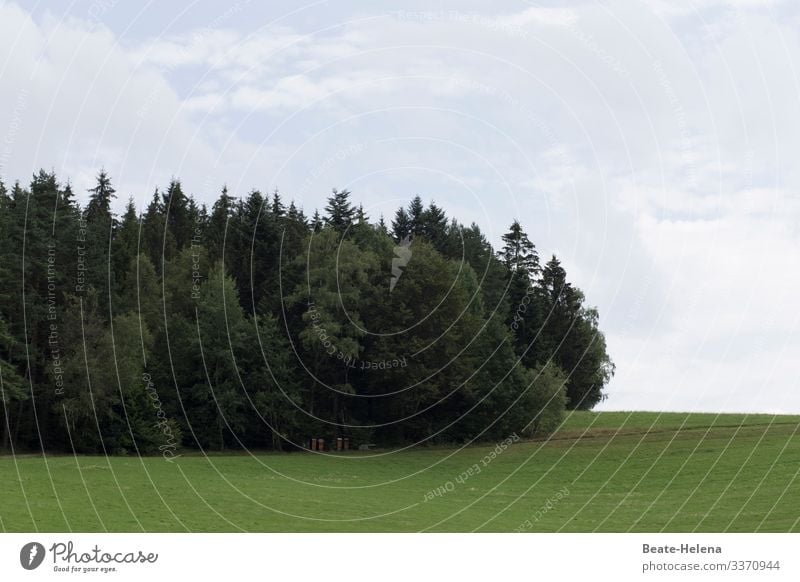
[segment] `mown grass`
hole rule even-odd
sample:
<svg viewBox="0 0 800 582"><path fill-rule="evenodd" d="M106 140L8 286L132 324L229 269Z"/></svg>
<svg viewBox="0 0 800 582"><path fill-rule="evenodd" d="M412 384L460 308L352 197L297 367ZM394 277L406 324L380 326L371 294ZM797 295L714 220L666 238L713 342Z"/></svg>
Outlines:
<svg viewBox="0 0 800 582"><path fill-rule="evenodd" d="M0 458L0 531L606 531L800 531L800 416L580 412L571 414L551 440L515 443L487 461L495 445L322 455L307 453L278 454L184 455L171 464L160 457L151 458L68 456L22 456ZM481 472L467 473L476 464Z"/></svg>

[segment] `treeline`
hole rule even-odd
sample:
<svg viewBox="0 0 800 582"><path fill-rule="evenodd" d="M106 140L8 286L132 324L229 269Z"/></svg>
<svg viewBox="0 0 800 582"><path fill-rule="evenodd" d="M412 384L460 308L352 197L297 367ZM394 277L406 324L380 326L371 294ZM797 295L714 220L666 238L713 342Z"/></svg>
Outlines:
<svg viewBox="0 0 800 582"><path fill-rule="evenodd" d="M247 447L289 450L305 444L310 436L392 445L419 442L459 442L552 432L567 408L590 408L600 401L613 369L594 309L589 308L555 256L542 265L534 245L515 220L496 253L476 225L464 226L418 196L388 220L372 220L346 191L333 191L323 212L310 216L276 192L266 196L256 191L237 199L224 190L210 209L186 195L176 179L139 213L131 200L120 217L111 210L116 193L107 174L101 171L84 207L77 202L69 184L42 170L27 187L0 185L0 399L2 406L0 448L7 451L39 450L113 454L172 454L181 447L221 450Z"/></svg>

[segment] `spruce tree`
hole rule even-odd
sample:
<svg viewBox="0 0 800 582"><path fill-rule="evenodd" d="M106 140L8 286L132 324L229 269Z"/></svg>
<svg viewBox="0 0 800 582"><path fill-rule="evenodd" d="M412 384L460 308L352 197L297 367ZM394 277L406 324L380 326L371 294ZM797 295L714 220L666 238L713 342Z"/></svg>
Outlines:
<svg viewBox="0 0 800 582"><path fill-rule="evenodd" d="M126 208L116 232L112 246L112 253L114 281L114 295L117 299L123 292L125 287L133 283L128 270L132 261L139 253L139 245L140 223L132 196L128 201Z"/></svg>
<svg viewBox="0 0 800 582"><path fill-rule="evenodd" d="M321 230L323 225L323 221L317 209L315 209L311 222L311 226L312 230L316 233Z"/></svg>
<svg viewBox="0 0 800 582"><path fill-rule="evenodd" d="M523 231L519 222L514 220L508 232L502 236L503 246L499 256L509 270L519 276L533 278L537 276L540 270L538 254L534 244L529 240L528 235Z"/></svg>
<svg viewBox="0 0 800 582"><path fill-rule="evenodd" d="M224 258L225 252L224 248L226 232L230 220L233 215L234 200L228 193L227 186L223 186L221 193L213 205L208 221L208 227L206 233L207 240L206 242L211 260L216 261Z"/></svg>
<svg viewBox="0 0 800 582"><path fill-rule="evenodd" d="M409 204L407 215L408 213L410 232L415 235L423 234L423 220L424 206L420 196L416 195Z"/></svg>
<svg viewBox="0 0 800 582"><path fill-rule="evenodd" d="M112 200L115 196L116 191L112 186L110 178L105 170L101 170L96 179L97 185L93 188L89 189L90 196L85 211L84 216L87 222L98 224L102 221L111 221L111 204Z"/></svg>
<svg viewBox="0 0 800 582"><path fill-rule="evenodd" d="M188 246L194 234L195 225L191 215L189 198L184 194L180 180L172 179L163 198L163 205L166 216L166 223L168 231L171 233L176 249L180 251Z"/></svg>
<svg viewBox="0 0 800 582"><path fill-rule="evenodd" d="M350 202L350 193L347 189L339 191L334 188L331 195L328 199L325 209L326 214L325 219L325 224L332 227L333 229L341 234L345 233L354 220L356 211Z"/></svg>
<svg viewBox="0 0 800 582"><path fill-rule="evenodd" d="M275 217L280 218L284 215L285 211L285 207L280 196L279 192L276 187L272 194L271 212Z"/></svg>
<svg viewBox="0 0 800 582"><path fill-rule="evenodd" d="M419 232L439 251L442 251L446 242L448 222L445 212L439 207L435 203L431 202L421 215Z"/></svg>
<svg viewBox="0 0 800 582"><path fill-rule="evenodd" d="M590 409L604 398L603 389L614 373L614 365L607 353L604 335L599 331L597 310L584 307L584 294L568 282L566 272L557 258L553 256L543 269L541 278L536 287L542 318L542 343L544 350L540 357L544 359L551 359L567 373L568 408Z"/></svg>
<svg viewBox="0 0 800 582"><path fill-rule="evenodd" d="M148 256L159 275L163 273L164 263L170 261L176 253L176 245L172 231L166 227L166 209L163 197L156 188L144 216L142 223L142 235L141 250Z"/></svg>
<svg viewBox="0 0 800 582"><path fill-rule="evenodd" d="M401 207L396 211L394 220L392 220L392 232L395 242L400 242L412 232L410 219L405 209Z"/></svg>

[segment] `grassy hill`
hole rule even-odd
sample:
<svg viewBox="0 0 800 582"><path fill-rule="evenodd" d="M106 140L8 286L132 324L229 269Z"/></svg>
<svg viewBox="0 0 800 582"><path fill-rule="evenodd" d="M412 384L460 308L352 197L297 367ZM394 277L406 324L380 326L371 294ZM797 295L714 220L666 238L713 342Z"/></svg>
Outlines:
<svg viewBox="0 0 800 582"><path fill-rule="evenodd" d="M184 456L171 463L160 458L122 458L51 456L0 457L0 531L570 531L800 531L800 420L799 416L575 412L569 416L560 430L547 441L517 442L504 449L493 445L322 455L308 453Z"/></svg>

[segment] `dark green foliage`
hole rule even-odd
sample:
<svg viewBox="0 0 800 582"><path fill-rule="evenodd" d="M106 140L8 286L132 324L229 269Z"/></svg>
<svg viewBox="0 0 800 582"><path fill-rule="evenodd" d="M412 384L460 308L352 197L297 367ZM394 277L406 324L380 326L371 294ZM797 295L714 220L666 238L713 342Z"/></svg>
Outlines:
<svg viewBox="0 0 800 582"><path fill-rule="evenodd" d="M517 413L522 415L523 424L519 435L532 436L543 434L549 434L556 430L562 422L564 414L564 408L567 401L565 384L566 380L564 372L556 365L551 362L542 366L529 370L525 370L525 381L527 388L520 401L516 403Z"/></svg>
<svg viewBox="0 0 800 582"><path fill-rule="evenodd" d="M527 235L523 230L519 222L516 219L512 224L508 233L504 234L502 238L504 245L499 254L505 265L508 270L521 276L526 276L530 278L537 276L540 270L538 254L533 243L529 239Z"/></svg>
<svg viewBox="0 0 800 582"><path fill-rule="evenodd" d="M392 221L392 233L396 242L399 242L411 233L411 223L405 208L399 208L396 212L395 217Z"/></svg>
<svg viewBox="0 0 800 582"><path fill-rule="evenodd" d="M585 307L583 293L568 283L565 270L554 255L543 269L541 278L536 285L536 305L541 329L538 352L548 357L568 374L567 386L568 406L574 409L590 409L604 398L602 390L614 372L614 366L606 351L605 339L598 327L598 315L597 310Z"/></svg>
<svg viewBox="0 0 800 582"><path fill-rule="evenodd" d="M319 232L323 226L323 222L319 213L316 209L312 217L311 224L312 228L314 232Z"/></svg>
<svg viewBox="0 0 800 582"><path fill-rule="evenodd" d="M97 185L93 188L89 190L90 194L89 200L84 214L87 221L94 223L98 221L108 221L112 220L111 204L116 191L111 184L110 179L105 170L101 170L97 177Z"/></svg>
<svg viewBox="0 0 800 582"><path fill-rule="evenodd" d="M119 298L129 286L135 286L135 279L130 278L135 276L135 271L130 270L131 263L139 253L139 244L140 224L132 197L126 205L125 212L115 233L111 256L112 264L112 272L114 276L114 286L112 290L115 298Z"/></svg>
<svg viewBox="0 0 800 582"><path fill-rule="evenodd" d="M419 235L423 233L423 220L424 206L421 198L418 194L410 202L407 212L409 220L410 232L415 235Z"/></svg>
<svg viewBox="0 0 800 582"><path fill-rule="evenodd" d="M172 180L163 198L163 202L166 214L166 224L174 240L176 247L179 249L185 248L193 237L195 225L192 204L183 191L179 180Z"/></svg>
<svg viewBox="0 0 800 582"><path fill-rule="evenodd" d="M446 243L448 223L444 211L432 202L431 202L421 215L420 222L418 229L419 233L427 239L439 252L443 251Z"/></svg>
<svg viewBox="0 0 800 582"><path fill-rule="evenodd" d="M28 399L27 384L23 376L21 361L14 361L13 354L18 352L14 339L9 332L4 321L0 318L0 405L3 413L0 417L0 422L2 423L0 445L4 449L8 449L10 444L10 427L15 426L12 422L12 415L16 407L23 401Z"/></svg>
<svg viewBox="0 0 800 582"><path fill-rule="evenodd" d="M142 230L141 252L145 253L155 267L158 274L162 274L164 262L169 260L174 256L176 249L175 241L171 231L166 228L166 220L165 207L158 189L156 189L148 206L143 219Z"/></svg>
<svg viewBox="0 0 800 582"><path fill-rule="evenodd" d="M285 210L284 205L280 196L279 192L276 187L273 193L271 207L272 214L277 218L283 217Z"/></svg>
<svg viewBox="0 0 800 582"><path fill-rule="evenodd" d="M325 208L325 224L341 234L347 230L355 218L356 211L350 202L350 192L346 190L339 191L334 188Z"/></svg>
<svg viewBox="0 0 800 582"><path fill-rule="evenodd" d="M276 192L265 198L257 189L237 199L225 187L208 212L173 179L163 195L156 189L142 216L130 199L119 218L112 211L115 188L103 170L81 211L68 184L62 187L52 172L34 174L29 188L0 186L0 445L1 449L72 451L103 454L161 454L170 459L181 446L216 450L251 447L289 450L305 446L310 436L392 444L468 441L548 434L557 428L566 407L589 409L603 398L603 389L614 371L594 309L589 308L555 256L542 270L534 245L515 220L497 254L476 224L464 227L432 202L425 207L419 195L395 214L390 231L381 216L374 225L362 206L352 204L348 190L333 190L322 217L315 211L310 221L302 209Z"/></svg>
<svg viewBox="0 0 800 582"><path fill-rule="evenodd" d="M226 238L229 221L234 215L234 202L233 197L229 196L227 187L223 187L220 195L213 204L205 235L209 256L213 260L224 260L227 253L225 248Z"/></svg>

